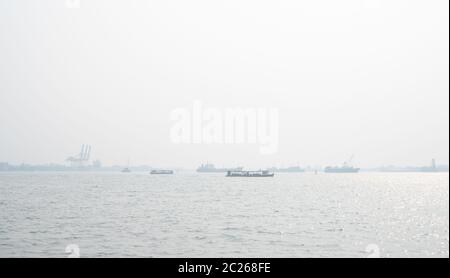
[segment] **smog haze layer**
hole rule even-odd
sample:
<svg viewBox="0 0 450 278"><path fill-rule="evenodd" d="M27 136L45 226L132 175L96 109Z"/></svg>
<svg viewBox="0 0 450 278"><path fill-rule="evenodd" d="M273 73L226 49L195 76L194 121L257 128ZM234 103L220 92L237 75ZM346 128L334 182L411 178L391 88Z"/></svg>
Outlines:
<svg viewBox="0 0 450 278"><path fill-rule="evenodd" d="M68 156L75 155L83 144L92 145L92 159L99 159L106 165L130 163L194 168L207 160L221 166L241 166L254 167L301 165L338 165L355 154L354 163L362 167L374 167L384 165L427 165L434 157L441 165L449 162L449 2L444 0L344 1L180 1L119 1L81 0L78 5L69 5L67 1L41 0L0 1L0 162L19 163L62 163ZM192 112L194 101L200 101L205 108L215 108L221 111L232 108L277 108L279 113L279 140L276 153L260 154L258 144L174 144L170 137L172 125L171 113L180 107Z"/></svg>

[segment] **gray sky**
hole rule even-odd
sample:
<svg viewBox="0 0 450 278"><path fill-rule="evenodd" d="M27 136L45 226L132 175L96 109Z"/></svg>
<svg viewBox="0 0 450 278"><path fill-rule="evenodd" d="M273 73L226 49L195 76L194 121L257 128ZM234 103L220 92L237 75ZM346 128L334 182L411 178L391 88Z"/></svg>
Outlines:
<svg viewBox="0 0 450 278"><path fill-rule="evenodd" d="M68 8L65 0L1 0L0 5L0 161L36 163L63 162L65 158L78 152L82 143L92 144L92 158L100 158L104 164L125 164L129 158L132 164L193 167L206 160L218 165L260 167L271 165L285 166L296 163L314 165L339 164L354 153L357 166L368 167L391 164L404 165L425 165L434 157L441 163L449 163L449 6L448 0L285 1L211 0L143 1L81 0L80 8ZM278 107L280 119L279 151L272 155L260 155L257 145L174 145L170 140L170 112L177 107L191 108L194 100L200 100L207 107Z"/></svg>

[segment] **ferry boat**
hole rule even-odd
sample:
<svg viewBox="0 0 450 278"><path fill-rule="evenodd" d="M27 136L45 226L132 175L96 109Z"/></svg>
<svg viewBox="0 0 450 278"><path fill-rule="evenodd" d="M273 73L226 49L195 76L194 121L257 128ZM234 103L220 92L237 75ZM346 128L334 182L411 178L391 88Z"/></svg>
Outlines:
<svg viewBox="0 0 450 278"><path fill-rule="evenodd" d="M241 171L227 171L227 173L226 177L274 177L274 173L267 170L251 171L245 171L239 170Z"/></svg>
<svg viewBox="0 0 450 278"><path fill-rule="evenodd" d="M170 175L174 173L174 171L172 170L152 170L150 173L150 174L155 175Z"/></svg>

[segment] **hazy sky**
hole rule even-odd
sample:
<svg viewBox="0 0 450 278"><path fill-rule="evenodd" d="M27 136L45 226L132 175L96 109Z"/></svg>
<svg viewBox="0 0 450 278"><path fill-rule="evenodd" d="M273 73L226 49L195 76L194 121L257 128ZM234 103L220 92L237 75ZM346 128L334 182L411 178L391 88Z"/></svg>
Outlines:
<svg viewBox="0 0 450 278"><path fill-rule="evenodd" d="M0 0L0 160L12 163L61 163L70 155L76 154L84 142L92 145L92 156L107 164L146 164L157 166L180 166L193 168L205 160L226 166L262 167L272 165L286 166L290 164L317 165L339 164L355 153L355 165L366 167L392 164L403 165L426 165L435 157L439 163L449 163L449 5L448 0L285 1L211 0L143 1L81 0L79 8L70 8L66 0ZM170 141L171 111L180 107L190 109L196 99L208 107L226 108L241 107L275 107L279 109L279 151L272 155L260 155L258 145L174 144Z"/></svg>

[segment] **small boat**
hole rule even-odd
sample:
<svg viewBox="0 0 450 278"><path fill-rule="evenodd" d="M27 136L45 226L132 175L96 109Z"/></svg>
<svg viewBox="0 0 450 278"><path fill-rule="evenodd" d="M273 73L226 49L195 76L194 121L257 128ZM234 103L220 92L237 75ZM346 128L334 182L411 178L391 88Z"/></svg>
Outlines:
<svg viewBox="0 0 450 278"><path fill-rule="evenodd" d="M120 172L125 173L129 173L132 171L127 167L125 168Z"/></svg>
<svg viewBox="0 0 450 278"><path fill-rule="evenodd" d="M174 173L174 171L172 170L152 170L150 173L150 174L155 175L159 174L162 175L160 174L165 175L170 175Z"/></svg>
<svg viewBox="0 0 450 278"><path fill-rule="evenodd" d="M228 171L226 177L274 177L274 173L267 170L261 170L257 171Z"/></svg>

